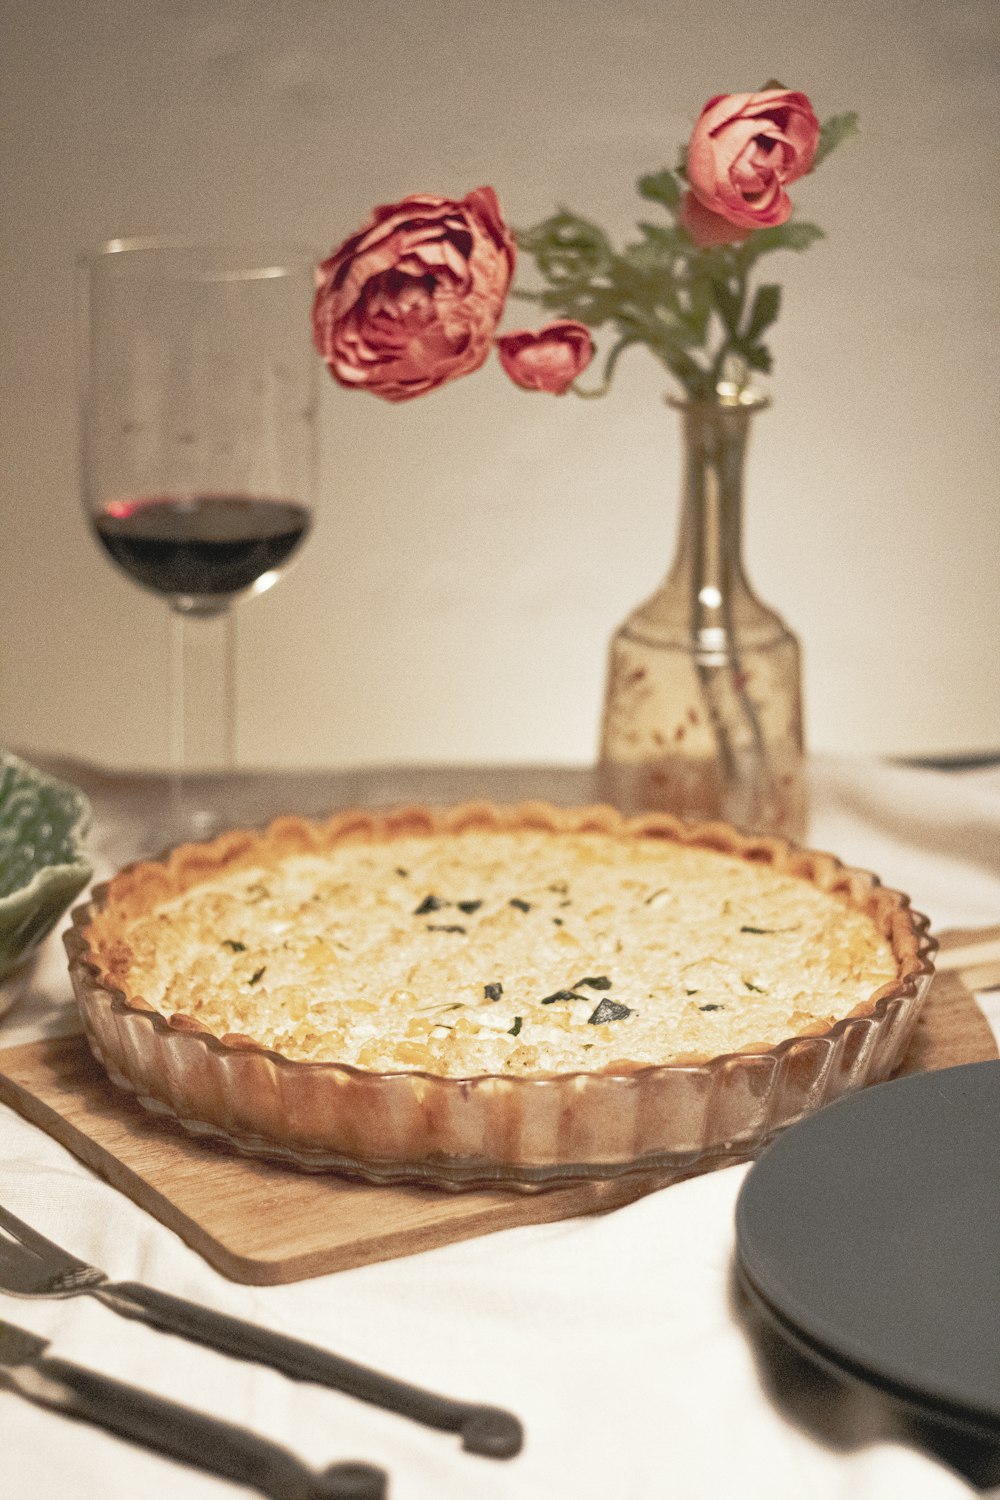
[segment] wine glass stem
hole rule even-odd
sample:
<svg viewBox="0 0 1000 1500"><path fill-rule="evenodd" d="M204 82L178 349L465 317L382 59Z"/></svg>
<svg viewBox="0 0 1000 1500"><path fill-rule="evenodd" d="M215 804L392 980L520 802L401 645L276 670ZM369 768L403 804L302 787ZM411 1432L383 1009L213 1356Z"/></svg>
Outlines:
<svg viewBox="0 0 1000 1500"><path fill-rule="evenodd" d="M171 611L171 798L174 823L191 837L212 832L211 799L199 792L196 773L230 771L235 767L235 629L233 608L227 608L211 616L197 616L175 609Z"/></svg>

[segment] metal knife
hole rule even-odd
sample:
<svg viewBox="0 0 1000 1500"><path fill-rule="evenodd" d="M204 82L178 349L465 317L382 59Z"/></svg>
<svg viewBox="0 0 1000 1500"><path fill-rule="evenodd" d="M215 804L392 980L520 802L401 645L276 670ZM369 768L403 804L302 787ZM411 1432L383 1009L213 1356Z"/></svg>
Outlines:
<svg viewBox="0 0 1000 1500"><path fill-rule="evenodd" d="M334 1464L321 1472L310 1470L287 1450L244 1429L63 1360L45 1355L49 1341L4 1321L0 1323L0 1386L16 1391L35 1404L102 1427L133 1442L252 1489L272 1500L384 1500L388 1478L383 1470L369 1464L351 1461Z"/></svg>

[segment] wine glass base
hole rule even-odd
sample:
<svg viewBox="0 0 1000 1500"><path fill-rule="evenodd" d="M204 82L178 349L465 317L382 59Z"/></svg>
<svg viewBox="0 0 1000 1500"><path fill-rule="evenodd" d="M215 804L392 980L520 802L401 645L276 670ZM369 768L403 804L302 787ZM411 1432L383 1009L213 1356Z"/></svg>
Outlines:
<svg viewBox="0 0 1000 1500"><path fill-rule="evenodd" d="M169 781L167 806L158 822L161 849L175 847L179 844L208 841L233 826L233 816L226 776L221 774L174 773Z"/></svg>
<svg viewBox="0 0 1000 1500"><path fill-rule="evenodd" d="M191 812L188 823L183 826L181 830L187 840L200 841L212 838L224 830L225 825L224 821L218 813L213 810L201 808Z"/></svg>
<svg viewBox="0 0 1000 1500"><path fill-rule="evenodd" d="M245 805L240 809L238 787L229 775L206 773L181 776L143 775L134 778L133 784L119 796L113 816L104 818L94 849L101 865L115 870L138 859L159 859L181 844L206 841L247 820Z"/></svg>

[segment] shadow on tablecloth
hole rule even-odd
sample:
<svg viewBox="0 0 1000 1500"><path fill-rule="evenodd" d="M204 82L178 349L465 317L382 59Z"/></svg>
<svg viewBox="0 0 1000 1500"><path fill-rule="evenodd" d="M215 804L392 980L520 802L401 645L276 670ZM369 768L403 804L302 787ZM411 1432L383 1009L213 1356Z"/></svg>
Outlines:
<svg viewBox="0 0 1000 1500"><path fill-rule="evenodd" d="M747 1335L765 1394L785 1418L822 1445L837 1452L846 1453L879 1442L901 1443L916 1447L950 1467L976 1489L987 1493L1000 1485L1000 1444L910 1414L895 1398L861 1382L838 1378L802 1353L751 1303L732 1272L730 1279L730 1304L734 1317Z"/></svg>

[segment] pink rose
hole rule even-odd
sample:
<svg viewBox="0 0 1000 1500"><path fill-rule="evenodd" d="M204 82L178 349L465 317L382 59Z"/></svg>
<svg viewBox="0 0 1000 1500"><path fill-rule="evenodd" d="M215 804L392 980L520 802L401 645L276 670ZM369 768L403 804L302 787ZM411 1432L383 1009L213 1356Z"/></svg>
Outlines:
<svg viewBox="0 0 1000 1500"><path fill-rule="evenodd" d="M594 352L591 335L585 325L573 320L564 319L554 321L539 330L517 330L498 336L496 342L500 361L506 373L520 387L559 395L565 393L574 380L589 364Z"/></svg>
<svg viewBox="0 0 1000 1500"><path fill-rule="evenodd" d="M411 195L396 204L377 207L368 222L317 268L313 316L313 339L332 376L345 387L366 389L390 401L409 400L479 368L488 356L513 274L516 253L514 239L504 223L494 189L485 185L471 192L461 202L426 194Z"/></svg>
<svg viewBox="0 0 1000 1500"><path fill-rule="evenodd" d="M679 223L689 234L698 247L703 248L722 244L739 243L748 239L752 231L734 224L729 220L705 207L690 189L683 194L679 216Z"/></svg>
<svg viewBox="0 0 1000 1500"><path fill-rule="evenodd" d="M687 173L692 192L705 208L736 225L751 229L784 223L793 207L783 187L810 171L818 142L819 124L805 93L768 88L760 92L717 96L707 102L692 132L687 154Z"/></svg>

